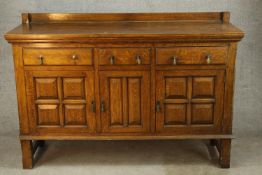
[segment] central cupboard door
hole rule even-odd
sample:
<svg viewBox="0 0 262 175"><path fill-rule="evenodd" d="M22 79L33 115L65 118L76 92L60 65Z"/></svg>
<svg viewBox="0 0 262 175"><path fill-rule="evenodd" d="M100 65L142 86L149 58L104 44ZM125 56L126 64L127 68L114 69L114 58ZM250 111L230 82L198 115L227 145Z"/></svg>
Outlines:
<svg viewBox="0 0 262 175"><path fill-rule="evenodd" d="M100 71L100 106L102 126L102 132L108 132L112 133L116 132L120 133L147 132L149 131L150 103L150 79L149 72L145 71Z"/></svg>

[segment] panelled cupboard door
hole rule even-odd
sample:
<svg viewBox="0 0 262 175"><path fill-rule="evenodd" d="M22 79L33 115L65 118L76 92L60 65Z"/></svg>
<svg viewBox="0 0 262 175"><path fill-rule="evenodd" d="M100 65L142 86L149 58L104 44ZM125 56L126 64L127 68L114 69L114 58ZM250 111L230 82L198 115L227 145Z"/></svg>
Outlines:
<svg viewBox="0 0 262 175"><path fill-rule="evenodd" d="M32 132L72 132L93 132L95 129L95 125L94 82L94 75L93 71L26 71L25 75L26 79L26 87L28 102L28 115L30 119L30 127Z"/></svg>
<svg viewBox="0 0 262 175"><path fill-rule="evenodd" d="M156 126L157 132L162 133L195 134L213 134L218 133L221 131L223 104L224 82L224 70L182 70L180 71L157 71L156 76Z"/></svg>
<svg viewBox="0 0 262 175"><path fill-rule="evenodd" d="M107 133L117 133L149 132L150 103L150 72L144 71L100 71L100 113L102 124L102 132Z"/></svg>

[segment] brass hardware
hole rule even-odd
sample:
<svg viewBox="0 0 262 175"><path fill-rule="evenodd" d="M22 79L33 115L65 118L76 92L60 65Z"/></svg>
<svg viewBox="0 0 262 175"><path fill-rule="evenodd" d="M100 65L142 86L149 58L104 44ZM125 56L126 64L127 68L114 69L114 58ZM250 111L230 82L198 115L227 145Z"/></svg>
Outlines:
<svg viewBox="0 0 262 175"><path fill-rule="evenodd" d="M209 54L206 56L207 60L207 64L210 64L212 60L212 56L213 55Z"/></svg>
<svg viewBox="0 0 262 175"><path fill-rule="evenodd" d="M78 58L78 55L74 54L73 56L72 54L72 59L75 60L79 59Z"/></svg>
<svg viewBox="0 0 262 175"><path fill-rule="evenodd" d="M172 64L175 65L177 64L177 58L178 57L174 56L172 58L173 61Z"/></svg>
<svg viewBox="0 0 262 175"><path fill-rule="evenodd" d="M91 110L92 112L96 112L96 105L94 100L92 100L91 103Z"/></svg>
<svg viewBox="0 0 262 175"><path fill-rule="evenodd" d="M114 56L110 56L109 61L110 59L110 63L111 65L115 64L115 57Z"/></svg>
<svg viewBox="0 0 262 175"><path fill-rule="evenodd" d="M44 63L44 57L41 55L39 55L40 63L42 66Z"/></svg>
<svg viewBox="0 0 262 175"><path fill-rule="evenodd" d="M136 58L136 60L137 64L141 64L142 62L141 57L137 55Z"/></svg>
<svg viewBox="0 0 262 175"><path fill-rule="evenodd" d="M159 112L161 111L161 106L160 101L157 101L156 104L156 111Z"/></svg>
<svg viewBox="0 0 262 175"><path fill-rule="evenodd" d="M102 99L101 104L101 112L105 112L105 103Z"/></svg>

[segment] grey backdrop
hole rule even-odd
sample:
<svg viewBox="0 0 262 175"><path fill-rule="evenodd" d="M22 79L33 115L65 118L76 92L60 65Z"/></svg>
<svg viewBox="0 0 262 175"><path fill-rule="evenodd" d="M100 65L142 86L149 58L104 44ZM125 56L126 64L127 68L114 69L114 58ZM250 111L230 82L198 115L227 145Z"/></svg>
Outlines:
<svg viewBox="0 0 262 175"><path fill-rule="evenodd" d="M14 134L18 134L17 102L16 97L13 64L11 46L3 39L3 34L17 25L21 23L20 14L23 12L74 12L81 13L104 12L170 12L215 11L231 11L231 22L246 32L246 36L239 45L237 62L236 67L236 74L234 106L234 133L238 136L244 135L247 136L262 136L262 80L261 76L262 72L262 35L261 31L262 25L262 0L77 0L25 0L0 0L0 91L0 135Z"/></svg>

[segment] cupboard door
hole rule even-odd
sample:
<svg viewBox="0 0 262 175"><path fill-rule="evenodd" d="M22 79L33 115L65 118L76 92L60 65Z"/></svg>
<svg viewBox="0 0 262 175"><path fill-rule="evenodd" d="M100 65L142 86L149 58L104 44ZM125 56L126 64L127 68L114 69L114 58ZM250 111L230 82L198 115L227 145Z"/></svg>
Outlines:
<svg viewBox="0 0 262 175"><path fill-rule="evenodd" d="M92 132L95 128L95 109L91 108L94 102L94 73L90 71L26 71L26 86L28 102L29 119L30 123L31 131L36 132L62 132L66 131L71 132Z"/></svg>
<svg viewBox="0 0 262 175"><path fill-rule="evenodd" d="M156 108L156 128L158 132L163 133L172 132L170 133L200 134L217 133L221 131L221 125L223 114L223 104L224 82L224 70L189 70L183 71L158 71L156 75L156 101L157 99Z"/></svg>
<svg viewBox="0 0 262 175"><path fill-rule="evenodd" d="M119 72L117 71L100 71L100 106L102 126L102 132L117 132L121 133L136 132L145 132L149 131L150 102L150 79L149 72L143 71L130 71L132 72L124 71Z"/></svg>

